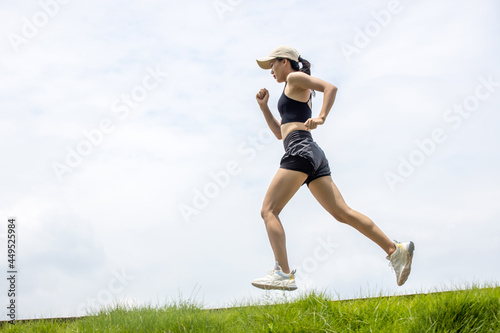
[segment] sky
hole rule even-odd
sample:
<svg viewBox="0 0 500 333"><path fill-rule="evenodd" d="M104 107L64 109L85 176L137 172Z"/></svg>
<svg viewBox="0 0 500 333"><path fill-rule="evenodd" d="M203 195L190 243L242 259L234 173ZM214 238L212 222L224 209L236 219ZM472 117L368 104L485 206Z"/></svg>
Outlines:
<svg viewBox="0 0 500 333"><path fill-rule="evenodd" d="M500 180L499 135L500 77L499 59L500 5L495 0L467 1L394 0L324 1L187 1L99 1L42 0L17 2L5 1L0 4L0 212L1 266L8 279L7 253L8 218L16 218L16 319L80 316L93 309L119 303L131 305L161 305L188 299L207 308L232 306L246 302L289 299L309 290L322 290L340 299L455 289L472 285L499 284L500 274L497 255L500 251ZM304 185L280 214L286 231L290 266L297 269L298 291L287 295L255 289L249 282L266 274L275 264L260 212L263 199L284 150L281 142L272 137L254 97L264 87L270 91L269 105L277 118L276 105L283 87L254 62L279 45L291 45L312 64L312 75L338 86L337 98L325 124L311 133L329 158L332 176L348 205L370 217L393 240L415 242L413 269L407 284L399 288L383 251L351 227L337 222L318 204ZM9 280L0 283L1 303L9 305ZM313 100L313 115L320 112L323 95L319 92ZM0 319L9 320L6 309Z"/></svg>

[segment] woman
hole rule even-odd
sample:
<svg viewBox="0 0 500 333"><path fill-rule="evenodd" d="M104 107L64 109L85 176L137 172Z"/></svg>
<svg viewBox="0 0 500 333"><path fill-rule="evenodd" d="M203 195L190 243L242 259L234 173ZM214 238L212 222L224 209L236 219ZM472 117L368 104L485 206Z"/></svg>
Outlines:
<svg viewBox="0 0 500 333"><path fill-rule="evenodd" d="M294 277L295 270L290 272L287 255L284 230L279 217L280 212L301 186L305 183L318 202L337 220L353 227L381 247L387 254L387 258L395 271L398 285L402 285L407 279L410 273L414 247L413 242L401 243L391 241L368 217L350 208L344 201L332 179L328 162L323 151L313 140L310 131L324 124L335 99L337 87L320 79L310 76L310 63L301 57L295 49L288 46L280 46L273 50L268 57L257 59L258 65L264 69L271 69L271 73L278 83L285 82L284 90L278 103L278 109L281 116L280 122L273 116L268 106L269 92L262 88L255 97L270 129L279 140L284 139L285 153L281 160L280 166L267 191L261 212L276 261L275 267L267 276L252 281L253 286L263 289L274 289L293 290L297 289ZM323 104L318 117L312 117L311 106L311 97L314 91L324 92Z"/></svg>

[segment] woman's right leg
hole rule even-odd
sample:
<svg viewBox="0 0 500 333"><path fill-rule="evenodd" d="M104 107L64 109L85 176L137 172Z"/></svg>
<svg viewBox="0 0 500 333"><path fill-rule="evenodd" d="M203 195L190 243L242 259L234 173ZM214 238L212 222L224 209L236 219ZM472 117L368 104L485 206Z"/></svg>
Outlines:
<svg viewBox="0 0 500 333"><path fill-rule="evenodd" d="M394 242L390 240L370 218L350 208L345 202L340 192L330 176L325 176L314 180L309 185L310 191L317 200L336 220L347 224L353 227L377 244L390 256L396 249Z"/></svg>
<svg viewBox="0 0 500 333"><path fill-rule="evenodd" d="M404 284L410 274L414 248L414 243L410 241L405 243L396 243L390 240L373 221L366 216L350 208L345 202L336 186L330 176L325 176L316 179L309 183L309 189L318 201L333 217L339 221L350 225L377 244L385 251L396 274L397 284L400 286Z"/></svg>
<svg viewBox="0 0 500 333"><path fill-rule="evenodd" d="M262 208L261 215L264 220L267 232L275 258L281 267L284 273L289 273L290 269L288 263L286 248L286 241L284 229L278 216L284 207L298 190L307 178L307 174L297 171L280 168L273 179L269 187L264 200Z"/></svg>

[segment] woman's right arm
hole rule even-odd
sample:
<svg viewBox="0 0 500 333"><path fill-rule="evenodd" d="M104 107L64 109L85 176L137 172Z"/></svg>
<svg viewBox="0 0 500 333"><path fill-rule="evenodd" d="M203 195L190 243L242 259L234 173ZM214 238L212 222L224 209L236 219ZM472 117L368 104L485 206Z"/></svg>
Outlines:
<svg viewBox="0 0 500 333"><path fill-rule="evenodd" d="M278 121L272 114L268 106L269 94L268 90L264 88L257 93L256 98L260 108L270 129L279 141L282 139L280 123Z"/></svg>

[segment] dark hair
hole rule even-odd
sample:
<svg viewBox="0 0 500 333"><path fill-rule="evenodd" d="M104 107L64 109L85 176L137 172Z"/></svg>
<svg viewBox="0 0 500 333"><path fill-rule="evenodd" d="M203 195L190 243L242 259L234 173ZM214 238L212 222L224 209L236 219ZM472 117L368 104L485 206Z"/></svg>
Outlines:
<svg viewBox="0 0 500 333"><path fill-rule="evenodd" d="M306 60L300 56L299 55L298 62L287 58L279 58L281 57L275 58L279 61L280 61L284 59L290 60L289 61L293 70L303 72L309 75L311 75L311 69L310 71L311 65L307 60ZM301 67L299 64L300 62L302 65Z"/></svg>
<svg viewBox="0 0 500 333"><path fill-rule="evenodd" d="M292 69L296 71L300 71L305 73L309 75L311 75L311 69L310 71L311 66L310 62L299 56L298 61L299 62L286 58L275 58L279 61L286 59L290 62ZM311 91L314 97L315 96L315 92L316 91L312 90ZM301 67L299 64L300 62L302 65Z"/></svg>

